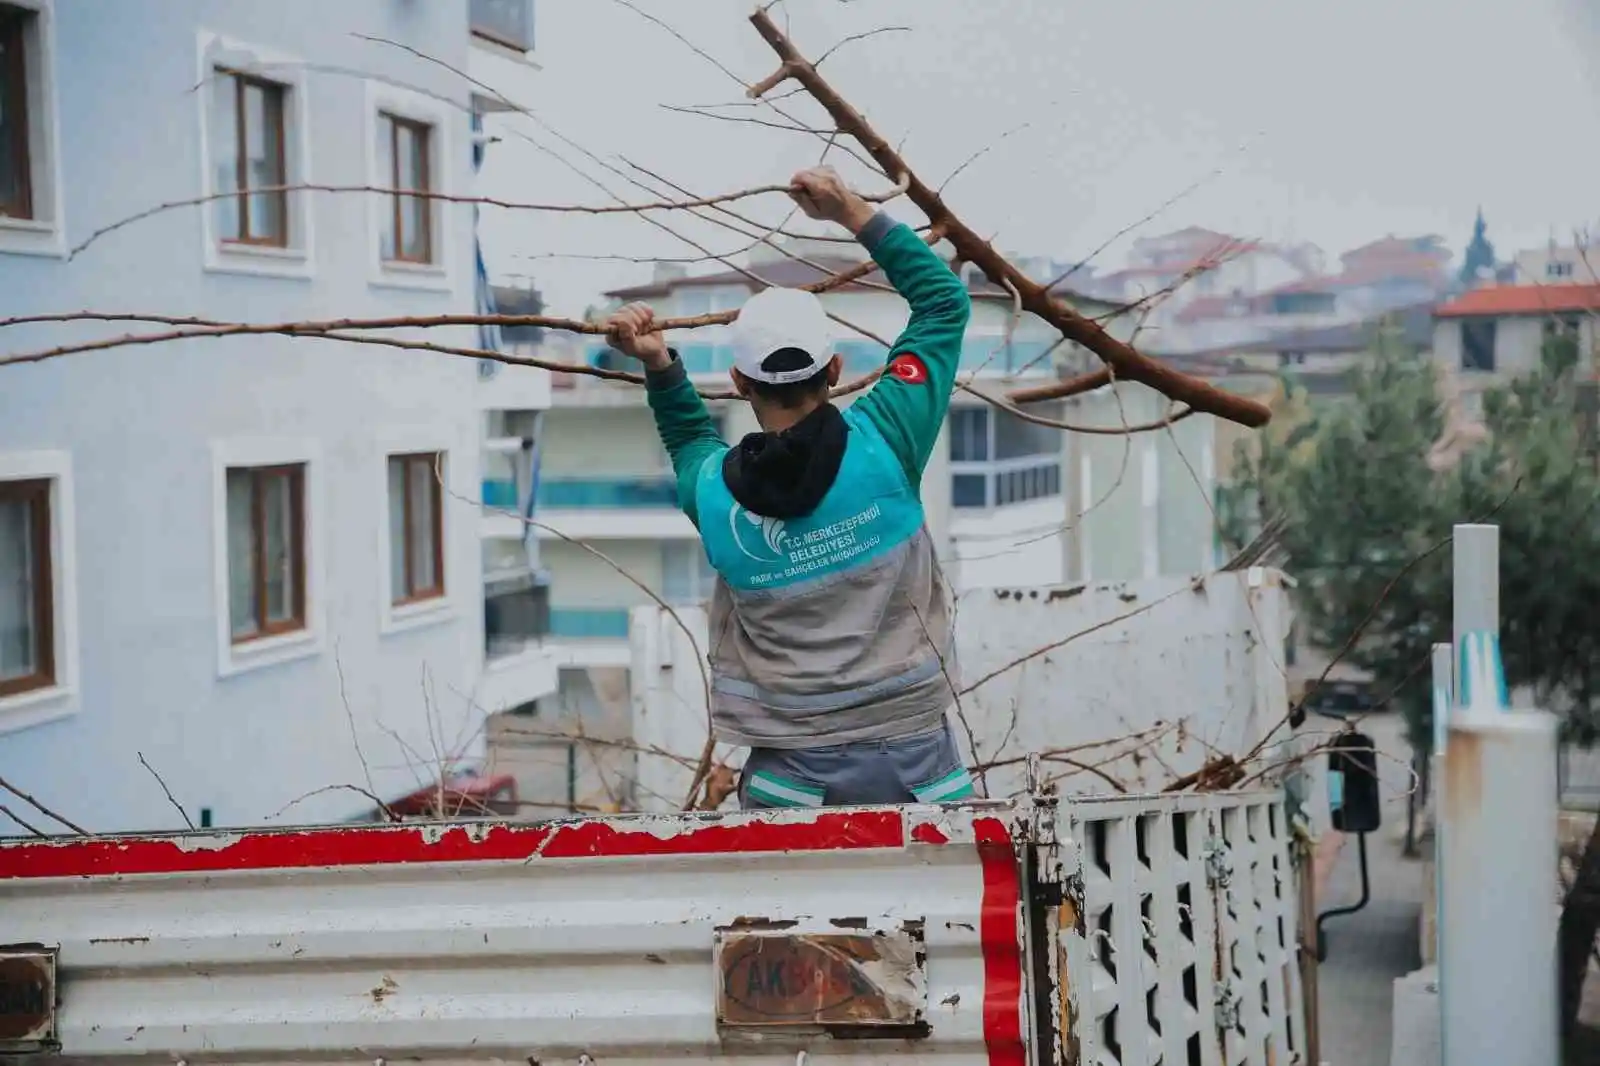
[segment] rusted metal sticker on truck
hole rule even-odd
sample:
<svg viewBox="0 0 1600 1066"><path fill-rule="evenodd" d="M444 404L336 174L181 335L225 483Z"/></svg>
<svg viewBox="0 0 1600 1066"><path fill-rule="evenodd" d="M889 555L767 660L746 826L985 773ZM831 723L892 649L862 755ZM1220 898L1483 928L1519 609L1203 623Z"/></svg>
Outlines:
<svg viewBox="0 0 1600 1066"><path fill-rule="evenodd" d="M920 937L920 923L911 923L894 931L847 934L782 930L748 931L718 930L714 959L718 976L717 1022L724 1029L813 1028L844 1030L914 1029L924 1026L927 990L924 953Z"/></svg>
<svg viewBox="0 0 1600 1066"><path fill-rule="evenodd" d="M0 948L0 1054L13 1054L52 1050L58 1047L55 1015L56 1001L56 952L48 948Z"/></svg>

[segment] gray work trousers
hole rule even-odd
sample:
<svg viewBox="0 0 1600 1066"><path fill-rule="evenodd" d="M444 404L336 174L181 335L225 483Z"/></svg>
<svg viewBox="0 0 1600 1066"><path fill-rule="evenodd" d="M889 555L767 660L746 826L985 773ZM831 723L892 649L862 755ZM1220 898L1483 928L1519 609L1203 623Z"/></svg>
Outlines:
<svg viewBox="0 0 1600 1066"><path fill-rule="evenodd" d="M753 748L743 768L738 791L740 806L744 810L833 806L955 802L975 795L971 776L963 764L953 731L948 720L938 729L902 737L795 749Z"/></svg>

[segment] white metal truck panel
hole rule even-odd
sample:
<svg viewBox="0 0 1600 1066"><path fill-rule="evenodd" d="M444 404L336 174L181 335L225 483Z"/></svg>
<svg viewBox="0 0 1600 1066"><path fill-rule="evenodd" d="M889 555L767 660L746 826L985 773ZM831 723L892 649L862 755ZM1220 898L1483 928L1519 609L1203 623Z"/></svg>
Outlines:
<svg viewBox="0 0 1600 1066"><path fill-rule="evenodd" d="M1070 1028L1083 1062L1097 1066L1268 1066L1307 1061L1298 949L1296 877L1282 794L1224 793L1080 801L1064 807L1064 820L1079 854L1073 863L1082 883L1061 923L1074 1020Z"/></svg>
<svg viewBox="0 0 1600 1066"><path fill-rule="evenodd" d="M555 824L359 827L212 836L80 838L0 845L0 924L5 941L59 947L57 1036L63 1056L84 1062L153 1055L195 1062L467 1061L680 1063L697 1060L793 1064L799 1053L862 1064L906 1059L955 1065L1024 1062L1022 893L1017 864L1018 808L964 808L620 818Z"/></svg>
<svg viewBox="0 0 1600 1066"><path fill-rule="evenodd" d="M138 1057L199 1063L459 1062L676 1064L918 1061L953 1066L1266 1066L1305 1061L1293 850L1281 792L1057 800L1049 795L951 806L621 817L546 824L408 825L165 837L74 838L0 843L0 1054L19 1035L84 1064ZM60 1008L41 1015L52 968Z"/></svg>

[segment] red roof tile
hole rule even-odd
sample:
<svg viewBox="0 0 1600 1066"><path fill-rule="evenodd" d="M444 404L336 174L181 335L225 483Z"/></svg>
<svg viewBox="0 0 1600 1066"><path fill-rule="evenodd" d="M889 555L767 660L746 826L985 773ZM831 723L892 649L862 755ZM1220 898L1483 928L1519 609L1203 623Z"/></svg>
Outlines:
<svg viewBox="0 0 1600 1066"><path fill-rule="evenodd" d="M1507 316L1532 316L1579 311L1600 312L1600 284L1561 284L1557 285L1494 285L1471 290L1436 309L1436 317Z"/></svg>

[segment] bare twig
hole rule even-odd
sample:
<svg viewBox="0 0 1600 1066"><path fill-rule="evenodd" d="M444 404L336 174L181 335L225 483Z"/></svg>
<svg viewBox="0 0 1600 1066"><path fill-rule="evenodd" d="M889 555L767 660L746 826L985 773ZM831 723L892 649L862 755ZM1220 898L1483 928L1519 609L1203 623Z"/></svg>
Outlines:
<svg viewBox="0 0 1600 1066"><path fill-rule="evenodd" d="M334 654L334 661L340 701L345 714L353 747L362 768L368 792L375 796L377 791L370 766L362 748L352 709L348 697L345 675L343 669L337 641L335 641ZM397 813L386 803L380 799L377 805L387 819L396 823L401 820Z"/></svg>
<svg viewBox="0 0 1600 1066"><path fill-rule="evenodd" d="M291 800L274 813L268 816L268 820L276 819L298 804L316 796L338 791L350 791L367 798L381 811L385 811L392 821L401 822L400 817L390 810L384 800L368 789L352 784L336 784L316 788Z"/></svg>
<svg viewBox="0 0 1600 1066"><path fill-rule="evenodd" d="M812 66L819 66L828 58L845 45L886 33L903 32L911 32L911 27L900 25L891 25L847 35L826 50L813 62Z"/></svg>
<svg viewBox="0 0 1600 1066"><path fill-rule="evenodd" d="M19 816L7 806L0 804L0 812L34 836L42 838L47 837L48 835Z"/></svg>
<svg viewBox="0 0 1600 1066"><path fill-rule="evenodd" d="M14 796L23 801L40 813L80 835L91 835L88 831L43 804L30 794L21 790L4 779L0 777L0 787Z"/></svg>
<svg viewBox="0 0 1600 1066"><path fill-rule="evenodd" d="M196 826L184 808L176 799L162 777L150 764L140 752L135 752L140 763L158 783L170 804L177 810L189 830L194 830Z"/></svg>

